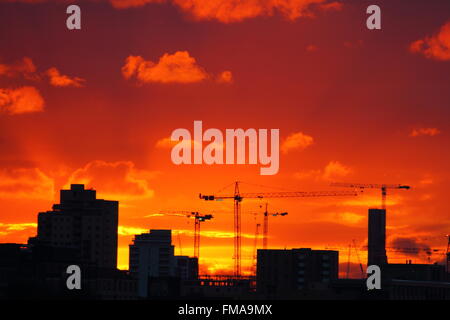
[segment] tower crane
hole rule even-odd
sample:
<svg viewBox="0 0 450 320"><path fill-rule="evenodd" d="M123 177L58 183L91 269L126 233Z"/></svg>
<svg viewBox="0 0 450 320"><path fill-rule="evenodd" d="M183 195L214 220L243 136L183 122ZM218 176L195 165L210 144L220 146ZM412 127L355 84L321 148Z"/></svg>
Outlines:
<svg viewBox="0 0 450 320"><path fill-rule="evenodd" d="M346 278L347 279L349 279L350 272L350 268L351 252L351 244L349 244L348 248L347 261Z"/></svg>
<svg viewBox="0 0 450 320"><path fill-rule="evenodd" d="M256 225L254 240L253 249L252 267L252 274L256 274L256 270L257 254L257 241L259 234L259 230L261 225L258 222Z"/></svg>
<svg viewBox="0 0 450 320"><path fill-rule="evenodd" d="M353 191L349 192L343 191L338 192L334 191L311 191L289 192L258 192L240 193L239 186L240 182L238 181L234 183L234 194L226 195L205 195L199 194L200 199L208 201L234 200L234 275L238 278L241 274L241 203L243 199L248 198L253 199L276 198L285 198L290 197L294 198L307 197L344 196L357 196L359 192Z"/></svg>
<svg viewBox="0 0 450 320"><path fill-rule="evenodd" d="M364 279L365 275L361 261L358 248L356 242L356 241L354 238L352 241L354 248L358 261L358 262L360 269L361 275Z"/></svg>
<svg viewBox="0 0 450 320"><path fill-rule="evenodd" d="M450 273L450 235L446 235L446 236L448 240L448 242L446 252L446 269L447 273Z"/></svg>
<svg viewBox="0 0 450 320"><path fill-rule="evenodd" d="M369 188L380 189L381 191L382 200L381 204L381 208L385 210L386 208L386 203L387 189L403 189L407 190L411 188L410 186L399 184L372 184L352 183L332 183L331 186L340 187L345 187L364 190L362 189Z"/></svg>
<svg viewBox="0 0 450 320"><path fill-rule="evenodd" d="M195 222L194 223L194 257L196 257L199 261L200 253L200 227L201 223L211 219L214 217L211 214L203 215L198 212L194 211L170 211L172 212L167 212L164 214L182 214L182 216L184 216L188 218L194 218Z"/></svg>
<svg viewBox="0 0 450 320"><path fill-rule="evenodd" d="M347 265L346 274L346 278L348 279L350 275L350 265L351 261L352 249L353 249L355 253L357 258L362 279L363 277L364 279L365 275L361 261L358 248L355 239L353 239L351 244L348 245Z"/></svg>
<svg viewBox="0 0 450 320"><path fill-rule="evenodd" d="M267 249L268 247L268 236L269 220L269 216L284 216L289 214L286 212L279 212L269 213L268 210L268 204L266 201L264 214L263 231L263 249Z"/></svg>

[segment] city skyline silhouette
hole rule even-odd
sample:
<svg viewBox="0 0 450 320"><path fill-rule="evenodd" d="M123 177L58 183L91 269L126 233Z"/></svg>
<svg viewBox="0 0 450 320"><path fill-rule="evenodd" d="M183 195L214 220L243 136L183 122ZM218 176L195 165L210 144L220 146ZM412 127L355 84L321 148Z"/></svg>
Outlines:
<svg viewBox="0 0 450 320"><path fill-rule="evenodd" d="M97 199L117 202L117 231L109 245L117 250L116 270L107 274L128 284L130 247L136 236L155 230L170 230L175 256L199 257L197 274L212 277L239 275L252 278L256 271L257 249L285 250L289 252L268 254L263 259L293 262L303 254L292 249L339 251L338 276L341 281L332 288L351 287L353 279L362 279L368 260L385 260L383 250L369 257L369 209L386 209L385 219L372 218L374 225L387 227L374 238L384 238L387 261L393 265L445 265L450 231L450 218L448 198L450 144L450 3L446 0L396 2L380 0L381 29L369 28L369 4L364 1L319 0L251 1L187 1L84 0L70 4L57 0L1 1L0 7L0 244L25 244L38 234L38 213L52 211L60 202L60 192L78 184L96 192ZM231 197L207 202L198 195L234 195L237 180L242 194L333 191L340 192L358 191L358 196L245 198L239 204ZM24 269L44 263L48 248L35 254L14 245L4 250L24 260ZM245 129L249 137L236 141L235 160L227 159L227 131ZM68 5L78 5L81 15L79 28L68 28ZM192 164L176 164L172 155L177 146L184 145ZM389 189L383 206L380 188L366 187L377 184L410 186L410 189ZM273 158L271 175L262 175L270 151L280 148ZM214 218L202 223L179 212L194 212ZM172 134L185 127L191 136L179 144ZM268 231L264 215L266 204L268 212L289 214L268 217ZM154 287L162 291L177 284L160 283ZM264 139L264 132L276 132L277 140ZM315 265L321 252L305 256ZM239 229L235 212L237 204L241 209ZM195 134L195 124L202 127L202 135ZM392 273L413 273L400 267ZM180 267L193 261L179 259ZM200 238L194 239L200 223ZM93 277L98 270L88 270Z"/></svg>

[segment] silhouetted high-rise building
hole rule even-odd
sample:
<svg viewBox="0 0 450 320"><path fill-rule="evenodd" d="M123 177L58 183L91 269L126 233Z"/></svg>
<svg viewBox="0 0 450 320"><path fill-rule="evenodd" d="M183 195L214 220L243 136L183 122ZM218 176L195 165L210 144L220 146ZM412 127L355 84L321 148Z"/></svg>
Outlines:
<svg viewBox="0 0 450 320"><path fill-rule="evenodd" d="M143 297L148 297L149 278L154 278L175 277L175 268L174 247L171 243L171 230L150 230L150 233L146 233L135 236L133 242L130 246L129 261L130 274L138 280L138 296Z"/></svg>
<svg viewBox="0 0 450 320"><path fill-rule="evenodd" d="M110 268L115 269L117 265L117 241L118 219L118 202L96 199L96 190L88 190L84 189L84 185L78 184L72 184L70 190L60 190L60 204L53 204L53 211L41 212L38 216L38 232L36 237L29 240L30 244L40 247L44 246L56 248L63 248L70 249L74 253L73 262L85 265L102 268Z"/></svg>
<svg viewBox="0 0 450 320"><path fill-rule="evenodd" d="M272 296L285 297L305 289L312 289L320 287L327 287L330 282L338 278L338 272L339 264L338 260L339 252L327 250L314 250L307 248L302 249L282 250L276 250L272 249L266 250L258 250L257 255L257 290L260 294Z"/></svg>
<svg viewBox="0 0 450 320"><path fill-rule="evenodd" d="M376 265L381 266L387 263L387 258L385 245L386 241L386 209L369 209L368 216L368 265Z"/></svg>

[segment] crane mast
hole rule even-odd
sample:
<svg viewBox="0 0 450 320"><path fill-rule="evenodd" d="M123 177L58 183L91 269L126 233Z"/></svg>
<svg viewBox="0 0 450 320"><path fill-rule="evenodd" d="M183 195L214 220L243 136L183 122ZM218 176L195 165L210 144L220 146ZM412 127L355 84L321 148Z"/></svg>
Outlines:
<svg viewBox="0 0 450 320"><path fill-rule="evenodd" d="M268 204L266 203L264 214L263 229L263 249L267 249L268 247Z"/></svg>
<svg viewBox="0 0 450 320"><path fill-rule="evenodd" d="M234 200L235 198L234 205L234 264L235 276L239 277L241 274L241 213L241 206L242 198L239 191L239 183L237 182L235 183Z"/></svg>
<svg viewBox="0 0 450 320"><path fill-rule="evenodd" d="M201 237L200 231L201 223L211 219L214 217L211 214L203 215L198 212L194 211L173 211L169 212L162 212L163 214L167 214L169 215L174 214L178 214L175 216L180 216L180 214L188 218L194 218L194 257L196 257L199 261L200 255L200 235ZM180 245L181 247L181 243L180 241Z"/></svg>
<svg viewBox="0 0 450 320"><path fill-rule="evenodd" d="M259 234L259 230L261 225L258 223L257 222L254 238L253 249L252 268L252 274L256 274L257 252L257 241Z"/></svg>
<svg viewBox="0 0 450 320"><path fill-rule="evenodd" d="M286 212L281 212L269 213L268 210L268 204L266 201L264 214L263 229L263 249L267 249L268 247L268 241L269 221L269 216L284 216L289 214Z"/></svg>

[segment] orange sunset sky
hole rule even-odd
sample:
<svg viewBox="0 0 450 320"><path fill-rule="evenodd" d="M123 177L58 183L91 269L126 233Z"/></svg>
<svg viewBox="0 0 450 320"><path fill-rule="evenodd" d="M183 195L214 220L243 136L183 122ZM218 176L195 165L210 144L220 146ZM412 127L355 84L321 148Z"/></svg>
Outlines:
<svg viewBox="0 0 450 320"><path fill-rule="evenodd" d="M418 1L232 0L0 0L0 242L26 242L36 231L37 215L59 201L59 189L74 183L83 183L97 190L98 198L120 201L118 264L119 268L128 268L128 247L134 234L153 229L171 228L176 254L193 255L193 221L183 217L161 216L160 211L191 210L214 214L214 219L202 224L201 273L231 273L233 264L233 202L201 202L198 193L214 193L237 180L242 181L241 192L298 191L331 190L330 182L399 183L411 185L413 189L388 191L387 241L389 261L402 263L408 258L418 263L442 261L450 226L449 192L450 38L450 2L445 0ZM355 239L362 262L366 263L367 210L380 204L380 191L367 189L361 197L269 199L269 211L288 211L290 215L270 219L269 247L274 248L296 248L303 247L340 249L341 272L345 269L348 245ZM174 165L171 161L170 133L177 128L193 129L193 120L202 120L204 128L280 128L280 171L274 176L260 176L259 165ZM262 201L244 200L242 205L243 245L243 270L248 273L251 262L255 224L262 223ZM366 7L374 2L382 8L382 30L369 31L366 27ZM66 28L66 7L71 3L79 4L82 14L82 29L70 31ZM357 272L358 257L352 252L352 274ZM417 252L401 253L401 248L421 248ZM429 248L441 250L428 255ZM232 194L232 186L222 192Z"/></svg>

